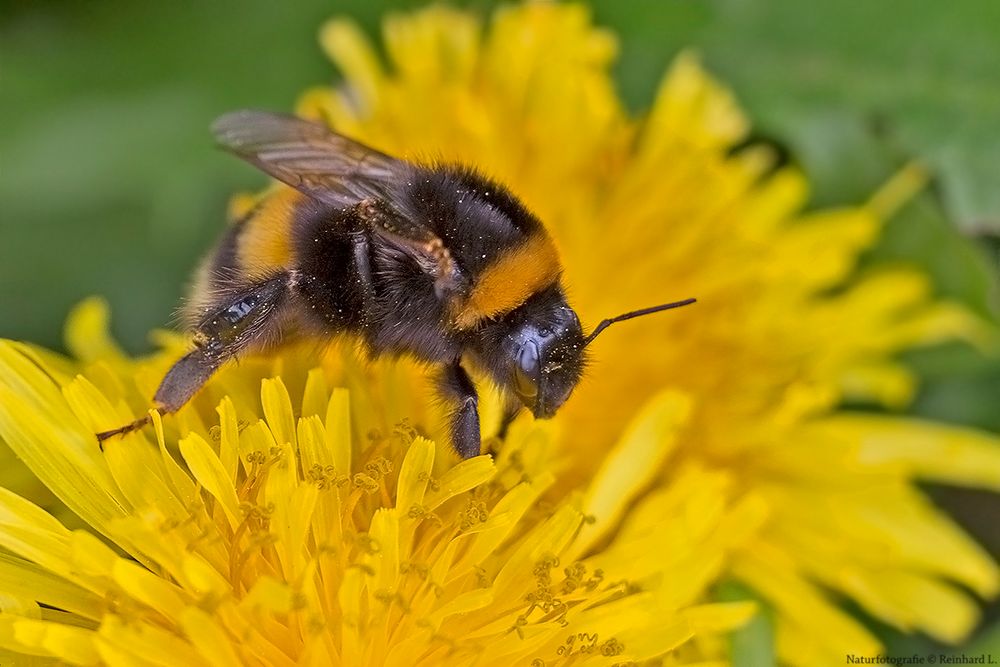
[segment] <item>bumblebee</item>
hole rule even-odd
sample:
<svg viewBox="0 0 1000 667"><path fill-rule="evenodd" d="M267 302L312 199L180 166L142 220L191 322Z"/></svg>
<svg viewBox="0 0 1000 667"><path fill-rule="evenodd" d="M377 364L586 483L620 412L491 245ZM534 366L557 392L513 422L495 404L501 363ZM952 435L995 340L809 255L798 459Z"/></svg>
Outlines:
<svg viewBox="0 0 1000 667"><path fill-rule="evenodd" d="M481 442L477 391L464 364L477 365L507 397L503 429L523 405L539 418L551 417L566 401L582 376L587 345L610 323L691 303L692 298L606 319L587 337L560 284L561 271L555 246L541 223L508 189L466 166L418 164L394 158L331 131L324 125L296 117L257 111L238 111L220 117L212 127L218 144L284 184L232 225L200 269L186 315L195 346L168 371L153 398L157 409L166 414L180 409L226 361L250 353L265 352L293 334L327 339L344 334L358 335L373 356L407 354L440 367L438 388L451 407L450 432L457 453L466 458L480 454ZM99 441L144 426L149 416L98 436Z"/></svg>

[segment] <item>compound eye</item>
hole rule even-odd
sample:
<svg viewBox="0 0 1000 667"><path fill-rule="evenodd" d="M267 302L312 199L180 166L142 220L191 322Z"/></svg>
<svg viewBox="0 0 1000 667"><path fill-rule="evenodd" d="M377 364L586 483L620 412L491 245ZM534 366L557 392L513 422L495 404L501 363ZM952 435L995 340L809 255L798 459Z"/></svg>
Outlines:
<svg viewBox="0 0 1000 667"><path fill-rule="evenodd" d="M538 346L532 341L528 341L520 348L514 370L515 389L522 398L530 398L536 396L538 392L538 380L540 372L540 363Z"/></svg>

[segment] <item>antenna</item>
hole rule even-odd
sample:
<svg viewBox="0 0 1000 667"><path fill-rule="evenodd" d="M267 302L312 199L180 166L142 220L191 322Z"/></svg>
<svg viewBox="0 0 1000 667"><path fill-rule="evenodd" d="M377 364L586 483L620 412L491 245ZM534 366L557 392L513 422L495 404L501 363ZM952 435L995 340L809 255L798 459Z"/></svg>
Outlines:
<svg viewBox="0 0 1000 667"><path fill-rule="evenodd" d="M684 300L660 305L625 313L612 318L604 319L584 341L584 348L588 345L603 331L612 324L630 319L692 304L696 302L696 298L689 298Z"/></svg>

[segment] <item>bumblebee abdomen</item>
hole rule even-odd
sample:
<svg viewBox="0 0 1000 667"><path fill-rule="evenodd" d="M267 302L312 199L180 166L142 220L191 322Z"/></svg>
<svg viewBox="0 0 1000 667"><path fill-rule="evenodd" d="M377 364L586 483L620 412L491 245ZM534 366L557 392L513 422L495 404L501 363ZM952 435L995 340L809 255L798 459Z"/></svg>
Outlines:
<svg viewBox="0 0 1000 667"><path fill-rule="evenodd" d="M291 268L294 263L294 250L292 240L292 232L296 217L306 199L305 195L287 186L281 186L266 197L237 225L235 243L235 260L240 273L249 277L265 276L279 270Z"/></svg>
<svg viewBox="0 0 1000 667"><path fill-rule="evenodd" d="M196 274L184 312L186 322L193 326L205 312L215 309L233 293L245 286L289 270L294 266L294 250L290 236L297 210L302 206L304 196L287 186L279 186L263 196L232 223L211 253L207 256Z"/></svg>

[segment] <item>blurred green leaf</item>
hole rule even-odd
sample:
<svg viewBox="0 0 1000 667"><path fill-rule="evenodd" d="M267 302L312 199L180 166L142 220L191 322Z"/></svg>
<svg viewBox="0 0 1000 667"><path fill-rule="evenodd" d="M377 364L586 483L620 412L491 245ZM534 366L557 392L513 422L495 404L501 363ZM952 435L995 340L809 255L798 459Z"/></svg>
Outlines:
<svg viewBox="0 0 1000 667"><path fill-rule="evenodd" d="M1000 231L1000 71L1000 4L990 0L960 0L948 3L917 3L907 0L842 3L804 3L793 0L716 0L705 3L672 2L650 3L598 3L598 15L614 25L624 26L627 37L622 72L640 71L651 75L649 66L632 61L653 60L657 67L666 59L658 55L685 46L699 47L709 67L734 88L760 131L787 139L817 184L816 201L820 204L855 201L871 190L872 177L883 178L879 143L888 137L903 154L923 157L939 176L948 216L968 232ZM651 98L647 81L625 77L625 91L634 104L644 105Z"/></svg>
<svg viewBox="0 0 1000 667"><path fill-rule="evenodd" d="M774 640L774 626L771 609L752 590L738 582L730 580L718 585L715 598L722 602L753 601L758 605L759 611L747 624L733 632L730 637L730 653L733 667L773 667L776 663Z"/></svg>
<svg viewBox="0 0 1000 667"><path fill-rule="evenodd" d="M1000 660L1000 623L995 623L983 631L966 646L958 650L953 649L949 652L953 654L963 654L971 656L982 654L993 656L994 660Z"/></svg>
<svg viewBox="0 0 1000 667"><path fill-rule="evenodd" d="M906 263L911 264L918 260L929 273L937 290L943 297L963 302L986 319L995 319L997 298L1000 285L995 267L983 248L958 235L946 218L936 198L925 192L912 201L886 225L880 243L868 256L868 264Z"/></svg>
<svg viewBox="0 0 1000 667"><path fill-rule="evenodd" d="M971 426L1000 433L1000 411L996 408L1000 400L1000 360L994 355L987 355L964 344L952 343L929 348L911 351L902 357L921 379L921 384L910 411L922 417Z"/></svg>

